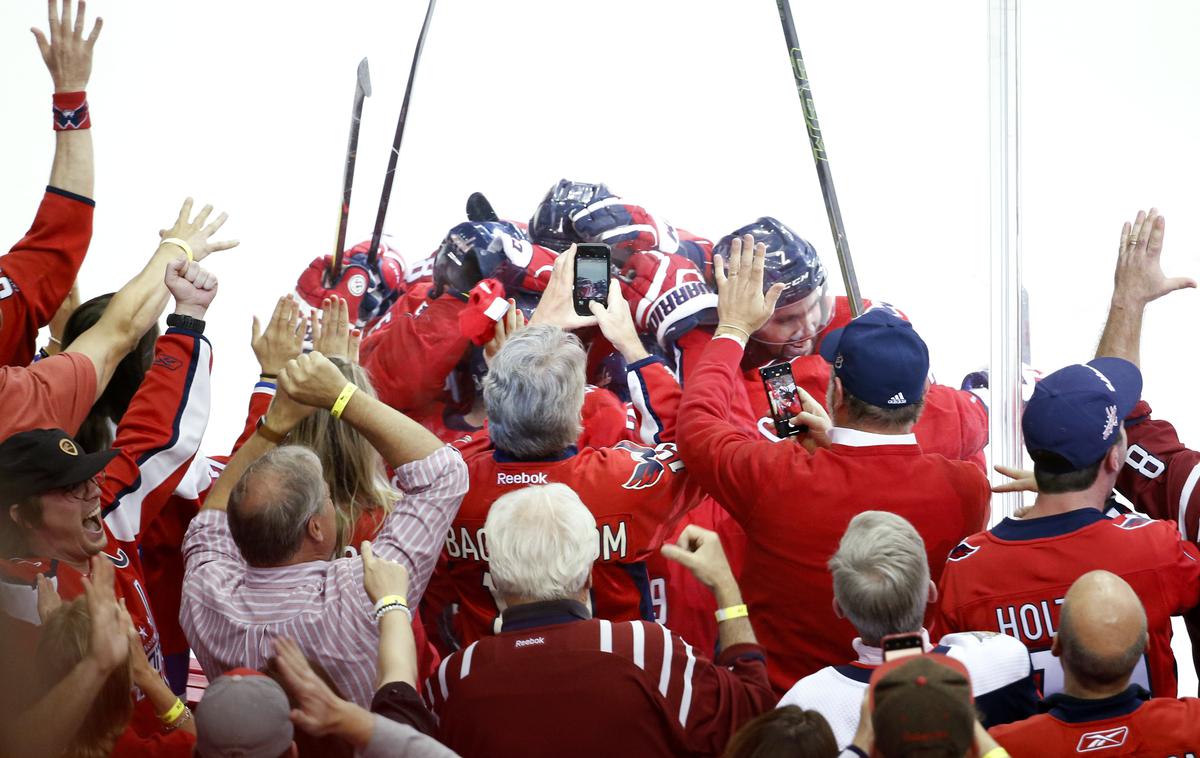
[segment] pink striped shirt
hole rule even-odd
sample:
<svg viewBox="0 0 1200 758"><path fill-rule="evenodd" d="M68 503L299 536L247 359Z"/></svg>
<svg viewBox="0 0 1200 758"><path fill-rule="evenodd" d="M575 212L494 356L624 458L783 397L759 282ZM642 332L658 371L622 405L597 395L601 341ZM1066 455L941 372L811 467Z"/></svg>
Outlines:
<svg viewBox="0 0 1200 758"><path fill-rule="evenodd" d="M357 557L270 568L248 567L233 540L225 511L203 510L193 520L182 543L185 562L181 623L198 660L209 679L238 666L262 669L273 652L273 638L285 635L295 640L309 657L323 665L345 697L368 708L376 687L378 629L371 616L372 604L363 587L363 562ZM408 600L415 608L428 583L447 530L468 487L467 470L458 452L445 446L429 456L398 468L395 480L405 494L385 521L373 545L374 553L406 566L411 578Z"/></svg>

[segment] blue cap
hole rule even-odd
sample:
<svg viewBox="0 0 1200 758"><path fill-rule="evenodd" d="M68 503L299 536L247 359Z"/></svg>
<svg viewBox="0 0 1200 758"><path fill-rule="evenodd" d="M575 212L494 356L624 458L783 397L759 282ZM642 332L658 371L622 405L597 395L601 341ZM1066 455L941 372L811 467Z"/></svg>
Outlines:
<svg viewBox="0 0 1200 758"><path fill-rule="evenodd" d="M834 372L849 394L871 405L883 408L898 408L920 402L923 397L929 369L929 358L927 346L910 323L883 309L869 311L853 320L845 327L829 332L820 346L820 354L833 365Z"/></svg>
<svg viewBox="0 0 1200 758"><path fill-rule="evenodd" d="M1052 473L1064 473L1084 469L1099 462L1119 439L1122 422L1138 402L1142 388L1142 377L1137 367L1128 361L1117 358L1098 358L1085 365L1075 364L1051 373L1037 384L1023 414L1023 432L1027 449L1038 465Z"/></svg>

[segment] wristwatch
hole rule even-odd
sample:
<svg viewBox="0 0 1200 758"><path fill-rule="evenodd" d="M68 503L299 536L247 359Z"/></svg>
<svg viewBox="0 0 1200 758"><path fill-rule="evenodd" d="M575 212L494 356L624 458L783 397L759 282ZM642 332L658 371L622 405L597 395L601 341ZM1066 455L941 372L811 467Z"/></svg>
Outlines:
<svg viewBox="0 0 1200 758"><path fill-rule="evenodd" d="M281 434L270 427L266 423L266 416L261 416L256 423L256 432L265 439L276 445L283 445L289 434Z"/></svg>
<svg viewBox="0 0 1200 758"><path fill-rule="evenodd" d="M167 316L166 322L168 326L192 331L198 334L203 334L206 323L204 320L191 317L186 315L176 314L171 314Z"/></svg>

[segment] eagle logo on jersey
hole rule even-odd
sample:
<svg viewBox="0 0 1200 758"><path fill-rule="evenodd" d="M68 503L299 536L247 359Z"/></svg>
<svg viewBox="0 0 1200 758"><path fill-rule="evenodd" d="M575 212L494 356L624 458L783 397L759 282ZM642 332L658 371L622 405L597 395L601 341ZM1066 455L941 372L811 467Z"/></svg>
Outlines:
<svg viewBox="0 0 1200 758"><path fill-rule="evenodd" d="M1128 725L1117 728L1099 731L1089 732L1081 735L1076 751L1080 753L1108 749L1122 746L1125 742L1129 733Z"/></svg>
<svg viewBox="0 0 1200 758"><path fill-rule="evenodd" d="M950 553L948 557L948 561L960 561L965 559L977 552L979 547L970 545L968 542L964 541L958 544Z"/></svg>
<svg viewBox="0 0 1200 758"><path fill-rule="evenodd" d="M633 490L650 488L657 484L667 469L658 457L658 453L655 449L638 445L628 441L621 441L614 447L627 452L636 464L634 469L629 478L621 487Z"/></svg>

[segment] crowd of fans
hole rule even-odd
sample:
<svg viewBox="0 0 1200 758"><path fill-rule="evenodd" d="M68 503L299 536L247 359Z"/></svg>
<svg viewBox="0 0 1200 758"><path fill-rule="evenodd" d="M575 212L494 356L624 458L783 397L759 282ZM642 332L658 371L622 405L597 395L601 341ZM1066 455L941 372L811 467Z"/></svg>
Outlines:
<svg viewBox="0 0 1200 758"><path fill-rule="evenodd" d="M779 220L765 216L713 242L674 227L600 185L561 180L526 223L473 217L454 227L436 250L352 247L339 271L327 257L314 260L251 340L262 374L253 382L244 430L225 456L199 450L211 412L229 414L242 399L210 397L211 347L203 332L220 287L202 261L238 243L213 240L226 218L187 200L142 269L119 291L81 303L75 280L91 239L93 163L87 88L100 21L86 34L84 2L49 0L49 33L34 32L54 84L56 147L49 185L30 232L0 261L0 749L1 756L677 756L919 756L1182 755L1200 751L1200 699L1178 696L1170 617L1200 618L1200 459L1142 399L1139 332L1147 303L1195 282L1162 274L1163 217L1151 209L1123 227L1108 319L1094 360L1041 377L1025 404L1023 434L1034 468L997 489L1036 491L1034 503L988 530L992 494L985 475L987 373L971 375L960 389L931 382L928 346L899 309L867 300L861 317L827 291L826 272L814 249ZM571 297L576 243L609 244L614 268L608 298L580 316ZM788 363L793 437L776 437L760 366Z"/></svg>

